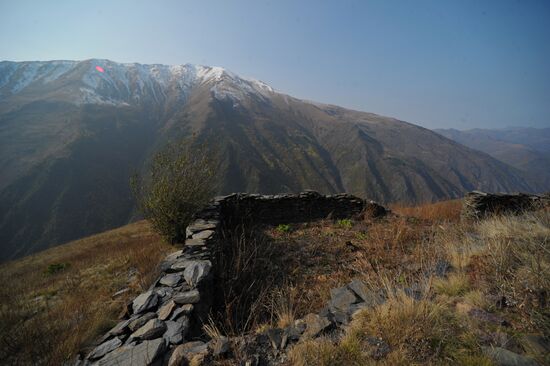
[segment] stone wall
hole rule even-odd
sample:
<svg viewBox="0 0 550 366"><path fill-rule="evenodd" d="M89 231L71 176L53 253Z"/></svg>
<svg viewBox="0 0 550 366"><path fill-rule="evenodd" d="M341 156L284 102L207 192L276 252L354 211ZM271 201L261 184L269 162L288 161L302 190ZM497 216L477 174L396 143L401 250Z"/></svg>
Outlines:
<svg viewBox="0 0 550 366"><path fill-rule="evenodd" d="M223 246L223 230L233 230L235 226L247 221L257 224L279 224L312 221L325 218L339 219L352 217L365 211L374 216L384 215L387 211L378 204L345 194L326 196L310 191L299 194L270 195L236 194L216 198L195 215L194 221L186 228L186 241L182 249L168 255L160 265L162 273L149 290L139 295L128 305L125 317L98 342L98 346L82 360L79 364L121 365L178 364L178 354L172 354L178 345L178 350L189 348L199 353L210 347L223 347L223 345L206 344L199 341L188 342L201 338L203 325L207 319L214 301L214 285L216 266L214 253Z"/></svg>
<svg viewBox="0 0 550 366"><path fill-rule="evenodd" d="M544 195L534 195L522 193L514 194L494 194L477 191L467 193L463 201L463 207L462 214L464 218L471 219L479 219L490 215L499 214L516 214L531 210L540 209L550 204L550 197L548 194Z"/></svg>

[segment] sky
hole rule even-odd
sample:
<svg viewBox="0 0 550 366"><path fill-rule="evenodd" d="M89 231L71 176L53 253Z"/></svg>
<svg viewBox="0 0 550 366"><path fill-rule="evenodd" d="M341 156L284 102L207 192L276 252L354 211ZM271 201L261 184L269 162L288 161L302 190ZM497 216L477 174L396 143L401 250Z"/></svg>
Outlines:
<svg viewBox="0 0 550 366"><path fill-rule="evenodd" d="M0 61L104 58L121 62L176 64L190 63L224 67L240 75L264 81L279 91L299 98L323 102L394 117L430 128L501 128L513 126L550 127L550 1L462 0L299 1L293 0L199 0L98 0L94 1L64 0L47 1L0 0Z"/></svg>

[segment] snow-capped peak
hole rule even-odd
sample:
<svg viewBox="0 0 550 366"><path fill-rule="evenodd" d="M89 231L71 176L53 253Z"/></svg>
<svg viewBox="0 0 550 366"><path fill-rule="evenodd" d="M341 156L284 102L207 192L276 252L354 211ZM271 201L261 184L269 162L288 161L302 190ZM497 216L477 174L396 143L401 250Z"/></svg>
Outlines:
<svg viewBox="0 0 550 366"><path fill-rule="evenodd" d="M215 98L220 99L230 98L238 101L247 96L254 95L261 98L266 98L268 94L275 91L265 83L258 80L243 78L224 68L189 64L177 65L118 63L103 59L91 59L83 61L46 61L24 62L0 62L0 98L23 92L35 83L46 84L59 81L64 75L71 75L62 81L64 86L74 85L77 92L73 95L76 103L90 103L127 104L149 95L158 101L166 97L166 93L175 88L183 99L195 86L203 85L210 88Z"/></svg>

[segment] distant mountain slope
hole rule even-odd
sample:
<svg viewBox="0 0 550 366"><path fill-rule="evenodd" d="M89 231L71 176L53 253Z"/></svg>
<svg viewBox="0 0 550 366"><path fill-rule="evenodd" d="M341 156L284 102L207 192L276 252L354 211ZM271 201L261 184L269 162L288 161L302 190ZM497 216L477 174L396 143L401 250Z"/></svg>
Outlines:
<svg viewBox="0 0 550 366"><path fill-rule="evenodd" d="M221 192L243 191L269 193L314 189L324 193L347 192L385 202L400 201L411 203L457 197L470 190L511 191L532 189L517 170L485 154L467 148L429 130L387 117L304 101L279 93L260 81L244 79L224 69L191 65L170 66L160 65L121 64L106 60L21 62L0 62L0 220L0 259L18 257L66 241L125 224L132 218L134 205L128 187L128 178L132 171L141 169L152 153L166 142L186 136L205 143L221 152Z"/></svg>
<svg viewBox="0 0 550 366"><path fill-rule="evenodd" d="M474 129L463 131L452 129L440 129L435 131L451 139L474 149L485 152L499 160L508 164L522 171L530 182L531 185L541 191L550 191L550 128L536 129L538 128L510 128L498 130Z"/></svg>

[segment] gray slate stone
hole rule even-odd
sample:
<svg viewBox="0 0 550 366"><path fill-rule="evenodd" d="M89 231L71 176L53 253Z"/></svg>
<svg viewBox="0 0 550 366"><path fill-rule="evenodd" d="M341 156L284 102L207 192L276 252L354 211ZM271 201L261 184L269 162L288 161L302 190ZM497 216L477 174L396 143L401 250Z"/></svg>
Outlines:
<svg viewBox="0 0 550 366"><path fill-rule="evenodd" d="M179 259L175 262L174 262L170 268L170 271L175 272L180 272L184 270L192 261L191 261L187 259Z"/></svg>
<svg viewBox="0 0 550 366"><path fill-rule="evenodd" d="M482 347L483 353L492 359L499 366L538 366L538 363L532 359L515 353L500 347Z"/></svg>
<svg viewBox="0 0 550 366"><path fill-rule="evenodd" d="M179 257L183 255L183 250L180 250L173 252L166 256L164 260L167 261L175 261L180 258Z"/></svg>
<svg viewBox="0 0 550 366"><path fill-rule="evenodd" d="M159 281L160 284L166 286L173 287L178 285L182 278L181 274L173 273L171 274L167 274L162 277Z"/></svg>
<svg viewBox="0 0 550 366"><path fill-rule="evenodd" d="M325 317L322 317L314 313L310 313L303 318L306 324L306 328L303 334L303 336L307 338L311 338L315 337L333 324Z"/></svg>
<svg viewBox="0 0 550 366"><path fill-rule="evenodd" d="M144 325L150 320L156 318L157 316L155 313L151 312L149 313L144 314L141 316L130 319L130 321L128 325L128 328L133 332L138 329L142 327Z"/></svg>
<svg viewBox="0 0 550 366"><path fill-rule="evenodd" d="M135 298L132 304L132 309L134 314L138 314L155 307L158 301L158 297L156 293L152 291L148 291L141 294Z"/></svg>
<svg viewBox="0 0 550 366"><path fill-rule="evenodd" d="M339 309L333 308L332 307L331 311L328 317L337 323L342 324L348 324L350 320L351 306L354 306L352 305L347 309L349 310L345 312Z"/></svg>
<svg viewBox="0 0 550 366"><path fill-rule="evenodd" d="M206 245L206 243L204 239L194 238L190 238L185 241L185 245L191 247L201 247Z"/></svg>
<svg viewBox="0 0 550 366"><path fill-rule="evenodd" d="M161 320L165 320L169 318L173 311L177 306L175 302L171 300L165 304L157 311L158 317Z"/></svg>
<svg viewBox="0 0 550 366"><path fill-rule="evenodd" d="M90 360L94 360L102 357L106 354L114 350L122 345L122 341L118 338L116 337L104 343L103 343L97 347L90 353L88 357Z"/></svg>
<svg viewBox="0 0 550 366"><path fill-rule="evenodd" d="M418 284L414 284L409 287L404 288L403 291L407 296L417 301L419 301L424 297L421 286Z"/></svg>
<svg viewBox="0 0 550 366"><path fill-rule="evenodd" d="M191 304L198 303L200 300L200 295L199 291L195 289L196 290L193 290L177 294L173 297L173 301L177 304Z"/></svg>
<svg viewBox="0 0 550 366"><path fill-rule="evenodd" d="M165 323L158 319L151 319L144 325L133 333L131 334L130 338L133 339L145 340L154 339L160 337L165 332L167 327Z"/></svg>
<svg viewBox="0 0 550 366"><path fill-rule="evenodd" d="M145 341L135 346L127 346L121 347L116 350L109 353L97 362L98 366L147 366L151 365L158 359L165 347L165 340L161 338L150 341Z"/></svg>
<svg viewBox="0 0 550 366"><path fill-rule="evenodd" d="M197 239L208 240L212 238L214 236L215 232L216 231L210 230L204 230L193 234L192 237L193 239Z"/></svg>
<svg viewBox="0 0 550 366"><path fill-rule="evenodd" d="M160 287L152 289L154 290L154 291L160 298L158 303L160 304L160 303L173 295L175 289L177 288L169 287Z"/></svg>
<svg viewBox="0 0 550 366"><path fill-rule="evenodd" d="M108 332L108 335L116 336L121 335L125 333L131 321L132 320L128 319L120 322Z"/></svg>
<svg viewBox="0 0 550 366"><path fill-rule="evenodd" d="M274 350L280 349L282 345L283 335L283 330L278 328L271 328L266 331L266 334Z"/></svg>
<svg viewBox="0 0 550 366"><path fill-rule="evenodd" d="M488 312L482 309L474 308L472 308L472 309L468 311L468 315L479 320L504 326L509 325L509 323L503 318L497 315Z"/></svg>
<svg viewBox="0 0 550 366"><path fill-rule="evenodd" d="M175 321L166 321L166 330L163 336L169 343L174 344L181 344L183 341L189 330L189 318L184 316Z"/></svg>
<svg viewBox="0 0 550 366"><path fill-rule="evenodd" d="M219 221L213 220L207 220L197 219L189 225L186 229L186 237L191 237L194 233L205 230L211 230L216 229L217 225L218 225Z"/></svg>
<svg viewBox="0 0 550 366"><path fill-rule="evenodd" d="M345 313L349 313L350 306L358 301L354 293L346 287L342 287L331 290L331 299L329 302L329 308L333 311L334 309L339 310Z"/></svg>
<svg viewBox="0 0 550 366"><path fill-rule="evenodd" d="M184 277L187 283L191 286L195 286L209 274L212 266L211 262L208 260L202 260L198 261L193 261L185 268L184 273Z"/></svg>
<svg viewBox="0 0 550 366"><path fill-rule="evenodd" d="M180 307L176 308L173 312L171 318L170 316L170 320L176 320L179 316L186 315L190 315L193 310L194 306L191 304L185 304Z"/></svg>
<svg viewBox="0 0 550 366"><path fill-rule="evenodd" d="M378 291L374 291L369 288L364 282L358 279L354 279L348 286L351 290L360 297L367 306L372 307L379 305L385 302L384 296Z"/></svg>
<svg viewBox="0 0 550 366"><path fill-rule="evenodd" d="M451 265L448 261L444 260L438 260L436 264L435 265L434 272L435 276L440 277L445 277L450 270L452 266Z"/></svg>
<svg viewBox="0 0 550 366"><path fill-rule="evenodd" d="M192 342L188 342L180 345L175 348L169 360L168 366L179 366L184 365L191 360L194 356L201 355L206 355L208 352L208 345L203 342L199 341Z"/></svg>

